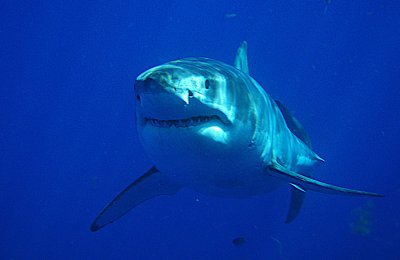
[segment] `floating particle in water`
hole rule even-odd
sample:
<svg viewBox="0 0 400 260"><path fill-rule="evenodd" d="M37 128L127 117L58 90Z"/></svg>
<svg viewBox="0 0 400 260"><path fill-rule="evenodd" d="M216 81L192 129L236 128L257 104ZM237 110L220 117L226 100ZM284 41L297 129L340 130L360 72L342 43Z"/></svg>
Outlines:
<svg viewBox="0 0 400 260"><path fill-rule="evenodd" d="M368 202L361 206L362 207L355 208L352 212L353 221L350 223L350 227L353 233L366 236L366 235L370 235L372 227L373 223L373 216L372 212L373 210L373 206L374 206L372 202Z"/></svg>
<svg viewBox="0 0 400 260"><path fill-rule="evenodd" d="M331 3L331 0L325 0L325 3L324 14L326 14L328 7Z"/></svg>
<svg viewBox="0 0 400 260"><path fill-rule="evenodd" d="M225 16L225 18L229 19L237 17L237 14L235 13L226 13Z"/></svg>
<svg viewBox="0 0 400 260"><path fill-rule="evenodd" d="M232 244L237 247L242 246L244 245L246 241L244 237L237 237L232 240Z"/></svg>

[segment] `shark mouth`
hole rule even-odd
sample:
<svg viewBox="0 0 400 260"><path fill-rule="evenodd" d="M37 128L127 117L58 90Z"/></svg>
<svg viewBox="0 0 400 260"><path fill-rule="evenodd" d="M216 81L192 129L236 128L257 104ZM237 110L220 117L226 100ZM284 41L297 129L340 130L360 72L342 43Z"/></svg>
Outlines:
<svg viewBox="0 0 400 260"><path fill-rule="evenodd" d="M145 123L147 123L155 127L166 128L175 127L180 128L196 126L204 124L213 120L220 120L218 116L195 116L197 117L192 117L184 119L168 120L163 120L151 118L145 118Z"/></svg>

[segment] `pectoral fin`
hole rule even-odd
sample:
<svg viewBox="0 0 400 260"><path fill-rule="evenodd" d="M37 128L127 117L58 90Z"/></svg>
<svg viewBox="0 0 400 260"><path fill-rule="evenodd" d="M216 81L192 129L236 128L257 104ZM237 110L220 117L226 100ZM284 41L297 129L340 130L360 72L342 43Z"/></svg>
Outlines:
<svg viewBox="0 0 400 260"><path fill-rule="evenodd" d="M290 183L296 184L304 189L311 190L324 193L336 194L341 195L366 196L379 197L383 197L383 195L375 193L362 191L358 190L349 189L329 184L313 179L289 170L282 166L276 162L274 162L270 165L271 175L287 181Z"/></svg>
<svg viewBox="0 0 400 260"><path fill-rule="evenodd" d="M161 173L154 167L153 167L131 184L113 199L96 218L92 224L90 229L94 232L100 229L106 225L115 221L127 213L136 206L145 201L160 195L171 195L180 190L181 186L172 182Z"/></svg>
<svg viewBox="0 0 400 260"><path fill-rule="evenodd" d="M293 184L292 184L292 189L291 196L290 205L287 217L285 222L288 223L292 222L297 216L299 213L302 207L305 198L306 192L307 191L297 185Z"/></svg>

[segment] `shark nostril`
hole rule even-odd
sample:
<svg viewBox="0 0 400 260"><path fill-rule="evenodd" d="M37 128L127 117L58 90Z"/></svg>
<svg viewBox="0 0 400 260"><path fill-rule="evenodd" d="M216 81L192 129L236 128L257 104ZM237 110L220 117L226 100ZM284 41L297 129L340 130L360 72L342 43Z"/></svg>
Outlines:
<svg viewBox="0 0 400 260"><path fill-rule="evenodd" d="M193 92L190 90L188 90L188 94L189 98L193 97Z"/></svg>
<svg viewBox="0 0 400 260"><path fill-rule="evenodd" d="M139 103L141 100L140 95L138 93L136 96L136 99Z"/></svg>

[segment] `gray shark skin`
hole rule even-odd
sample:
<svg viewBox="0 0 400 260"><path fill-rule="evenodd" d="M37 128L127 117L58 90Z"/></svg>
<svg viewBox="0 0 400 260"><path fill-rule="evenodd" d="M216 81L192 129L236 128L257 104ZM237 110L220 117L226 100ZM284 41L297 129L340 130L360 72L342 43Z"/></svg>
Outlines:
<svg viewBox="0 0 400 260"><path fill-rule="evenodd" d="M324 161L311 148L310 139L301 125L279 101L274 101L249 74L247 55L247 43L243 42L239 48L233 66L207 58L187 58L166 63L148 70L139 75L135 82L137 129L138 135L146 153L155 165L131 184L104 208L94 221L90 230L96 231L119 218L144 201L162 195L174 195L184 186L206 194L237 198L261 195L272 191L283 184L290 184L292 188L290 207L286 222L291 222L299 214L307 190L335 194L381 197L380 194L348 189L324 183L311 178L312 167Z"/></svg>

